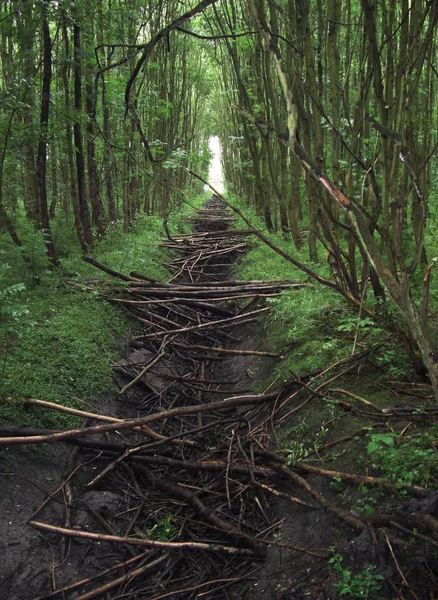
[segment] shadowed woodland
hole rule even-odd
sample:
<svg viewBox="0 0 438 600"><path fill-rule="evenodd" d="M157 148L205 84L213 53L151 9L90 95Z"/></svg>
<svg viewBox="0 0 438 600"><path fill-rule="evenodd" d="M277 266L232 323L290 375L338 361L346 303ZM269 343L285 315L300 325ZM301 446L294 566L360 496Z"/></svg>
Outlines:
<svg viewBox="0 0 438 600"><path fill-rule="evenodd" d="M0 466L5 493L0 501L0 531L6 563L0 570L0 588L4 598L284 598L380 598L414 600L437 598L438 494L438 410L437 285L435 278L438 183L437 37L438 3L433 0L299 0L107 1L4 0L0 5ZM212 180L211 165L221 169L225 191Z"/></svg>

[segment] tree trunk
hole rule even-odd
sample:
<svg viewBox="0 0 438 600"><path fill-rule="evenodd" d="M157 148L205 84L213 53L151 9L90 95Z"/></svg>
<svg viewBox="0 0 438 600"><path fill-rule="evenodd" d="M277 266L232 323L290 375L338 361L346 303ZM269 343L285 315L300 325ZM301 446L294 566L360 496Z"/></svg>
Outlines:
<svg viewBox="0 0 438 600"><path fill-rule="evenodd" d="M43 73L41 103L40 124L40 137L38 147L37 176L39 191L39 221L36 225L43 230L47 254L49 258L54 265L58 264L58 260L53 242L49 219L47 197L47 147L48 127L50 103L50 90L52 71L51 42L48 22L47 21L46 8L43 4L42 9L42 28L43 50Z"/></svg>
<svg viewBox="0 0 438 600"><path fill-rule="evenodd" d="M64 91L65 109L67 116L65 124L66 147L68 163L68 178L70 185L70 193L76 231L82 251L86 253L87 247L84 236L79 210L79 206L78 193L73 151L73 137L70 119L71 111L69 76L70 70L69 65L71 61L69 39L65 16L64 14L62 30L64 40L65 54L62 70L62 75Z"/></svg>
<svg viewBox="0 0 438 600"><path fill-rule="evenodd" d="M82 95L82 77L80 28L75 22L73 26L74 48L74 86L75 108L74 137L76 160L77 182L79 212L84 238L85 246L93 246L94 241L93 232L91 227L90 216L86 196L86 190L85 169L83 145L81 127Z"/></svg>
<svg viewBox="0 0 438 600"><path fill-rule="evenodd" d="M34 86L32 85L35 75L34 47L33 43L35 35L35 25L32 13L32 3L28 0L22 0L21 11L21 17L17 20L20 49L23 63L23 78L27 87L23 99L23 122L26 133L26 141L24 151L24 161L25 165L24 182L24 192L23 196L24 204L27 216L35 222L39 220L39 210L38 183L36 174L36 170L34 134L35 130L34 123L35 97Z"/></svg>

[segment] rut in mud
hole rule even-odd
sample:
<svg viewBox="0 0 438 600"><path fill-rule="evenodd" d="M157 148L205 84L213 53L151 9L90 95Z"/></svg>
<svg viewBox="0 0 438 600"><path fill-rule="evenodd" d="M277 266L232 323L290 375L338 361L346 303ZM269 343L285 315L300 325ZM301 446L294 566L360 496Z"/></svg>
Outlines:
<svg viewBox="0 0 438 600"><path fill-rule="evenodd" d="M273 470L255 466L248 441L258 428L265 407L281 398L278 391L264 395L251 394L244 361L268 354L248 347L240 337L243 327L259 319L268 308L257 306L261 299L275 295L293 282L241 282L228 279L232 263L244 251L247 232L228 229L233 220L219 200L213 197L194 219L194 234L172 237L162 244L177 253L171 265L174 275L168 284L148 280L143 274L113 274L129 282L127 287L115 288L108 299L121 305L138 324L129 340L126 358L114 366L120 390L116 399L108 397L104 413L116 416L88 420L80 435L63 435L66 442L77 446L76 465L56 494L45 501L32 516L31 524L41 532L40 543L51 546L54 558L28 584L24 593L22 579L15 593L13 577L7 582L13 598L130 598L194 597L203 592L210 598L243 597L276 529L264 511L263 488ZM15 429L15 436L46 435L48 440L57 438L57 433Z"/></svg>
<svg viewBox="0 0 438 600"><path fill-rule="evenodd" d="M355 473L359 466L347 454L337 466L345 470L329 470L323 459L329 452L366 434L368 420L398 423L433 418L437 409L393 406L384 409L351 394L356 403L341 401L327 443L309 448L306 460L290 461L279 443L281 424L296 425L295 417L307 409L317 415L327 400L325 387L364 367L368 352L359 352L320 371L298 377L282 388L259 394L251 392L251 360L263 358L267 372L276 356L260 350L260 325L267 308L263 300L299 285L289 281L237 281L230 279L231 265L245 249L245 238L251 231L232 230L233 218L216 196L193 218L194 233L169 237L162 245L173 250L172 277L168 284L151 280L144 273L119 274L89 259L93 264L125 282L106 291L106 297L126 311L137 324L127 342L126 357L114 365L118 390L98 403L101 416L80 412L87 420L79 430L58 432L2 427L0 433L13 446L22 445L21 463L3 479L11 501L0 505L6 513L18 501L30 527L10 516L12 532L0 581L0 597L17 600L60 598L71 600L135 598L139 600L168 598L251 599L337 599L339 575L328 563L333 542L363 579L368 565L379 563L379 579L371 579L380 593L367 597L436 598L436 564L438 497L436 491ZM15 487L15 476L26 464L28 481L42 460L42 454L33 456L27 444L45 441L70 443L75 448L69 457L63 444L58 445L61 465L66 464L67 476L52 472L46 481L36 480L42 493L38 507L33 496L20 496ZM381 509L370 517L350 509L358 486L382 490ZM332 482L353 486L349 499L333 490ZM359 430L353 418L339 430L339 420L348 415L364 419ZM48 482L54 480L54 487L48 492Z"/></svg>

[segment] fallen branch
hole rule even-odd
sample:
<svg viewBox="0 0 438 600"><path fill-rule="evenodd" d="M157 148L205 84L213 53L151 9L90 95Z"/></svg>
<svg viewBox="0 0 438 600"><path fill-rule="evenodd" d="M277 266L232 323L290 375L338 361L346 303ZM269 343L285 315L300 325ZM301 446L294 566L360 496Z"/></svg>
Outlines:
<svg viewBox="0 0 438 600"><path fill-rule="evenodd" d="M251 350L237 350L206 346L194 344L190 345L184 344L177 342L175 342L171 345L187 350L200 350L213 352L232 355L250 355L267 357L278 358L283 358L281 355L274 353Z"/></svg>
<svg viewBox="0 0 438 600"><path fill-rule="evenodd" d="M161 346L163 348L159 354L145 366L135 378L127 384L119 391L119 395L121 396L134 386L138 381L142 379L145 374L160 360L165 356L166 352L164 349L166 344L165 343Z"/></svg>
<svg viewBox="0 0 438 600"><path fill-rule="evenodd" d="M113 270L99 262L93 258L88 256L83 256L82 259L86 262L92 265L98 269L116 278L120 279L124 281L132 281L132 278L121 273Z"/></svg>
<svg viewBox="0 0 438 600"><path fill-rule="evenodd" d="M89 419L93 419L113 423L123 423L127 421L109 416L81 410L54 403L33 398L25 398L22 400L16 400L8 396L4 401L14 403L18 402L25 405L37 406ZM140 431L152 439L156 440L165 441L168 439L164 436L154 431L145 425L140 427L135 429ZM171 443L180 444L194 445L195 442L188 440L173 439Z"/></svg>
<svg viewBox="0 0 438 600"><path fill-rule="evenodd" d="M266 402L271 402L278 398L280 392L275 392L270 394L260 395L250 395L234 397L215 402L199 405L193 405L175 408L150 415L119 423L90 427L69 430L46 435L38 435L25 437L21 436L13 437L0 437L0 445L8 445L29 444L62 441L75 437L87 435L95 435L109 432L125 430L131 430L137 427L171 417L176 416L190 415L205 412L212 412L218 410L227 409L232 407L249 406L257 405Z"/></svg>
<svg viewBox="0 0 438 600"><path fill-rule="evenodd" d="M173 330L171 330L171 334L181 333L185 333L198 330L216 326L219 325L224 325L233 323L238 320L242 320L247 319L252 316L268 311L269 307L264 308L260 309L254 311L233 317L228 318L215 321L210 321L199 325L191 326ZM145 335L144 338L154 338L160 336L165 335L169 333L169 331L164 331Z"/></svg>
<svg viewBox="0 0 438 600"><path fill-rule="evenodd" d="M282 464L271 463L270 466L284 474L312 496L316 502L322 506L326 511L332 514L355 530L361 532L366 526L365 522L354 516L353 514L333 505L326 500L320 493L313 489L307 481L288 467Z"/></svg>
<svg viewBox="0 0 438 600"><path fill-rule="evenodd" d="M85 585L89 584L110 574L116 571L130 566L137 562L146 558L152 553L147 551L125 561L121 562L101 572L94 576L77 581L75 583L65 586L45 595L36 597L32 600L49 600L56 597L77 589ZM156 550L151 552L156 553Z"/></svg>
<svg viewBox="0 0 438 600"><path fill-rule="evenodd" d="M149 539L125 537L86 531L76 530L50 525L46 523L37 521L30 521L29 524L40 530L70 537L87 539L100 542L106 542L120 544L129 544L141 547L146 547L167 549L174 550L193 550L238 555L255 556L251 550L218 544L211 544L199 542L162 542Z"/></svg>
<svg viewBox="0 0 438 600"><path fill-rule="evenodd" d="M107 596L109 591L115 588L126 584L142 575L151 571L162 564L164 561L169 560L169 554L165 554L151 562L136 569L134 569L125 574L78 597L77 600L92 600L93 598Z"/></svg>
<svg viewBox="0 0 438 600"><path fill-rule="evenodd" d="M337 478L348 483L366 485L372 487L378 487L393 492L405 491L410 494L417 497L424 498L430 496L430 490L417 486L392 482L383 478L359 475L337 471L326 470L306 463L299 462L294 464L294 468L309 473L332 479Z"/></svg>

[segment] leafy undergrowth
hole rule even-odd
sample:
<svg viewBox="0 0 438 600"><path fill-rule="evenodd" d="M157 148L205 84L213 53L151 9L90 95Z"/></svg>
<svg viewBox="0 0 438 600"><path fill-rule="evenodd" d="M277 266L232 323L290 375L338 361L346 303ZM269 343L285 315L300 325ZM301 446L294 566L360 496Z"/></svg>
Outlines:
<svg viewBox="0 0 438 600"><path fill-rule="evenodd" d="M10 244L6 234L0 237L0 397L18 399L28 396L77 408L89 409L94 397L111 387L111 363L119 357L123 350L123 341L133 324L119 309L102 300L98 294L99 287L112 278L83 261L71 223L59 218L53 224L54 237L61 259L61 267L57 269L49 268L40 236L27 226L23 225L26 254L32 259L31 268L25 266L18 250ZM91 255L98 261L117 271L128 273L133 270L163 281L169 276L165 265L166 255L157 245L163 238L162 218L141 215L127 235L118 223L110 226L105 237L97 243ZM78 418L36 408L23 408L19 403L1 402L0 407L0 421L18 426L49 427L69 427L78 424ZM170 232L180 232L187 229L185 218L194 209L187 207L169 219ZM202 196L190 202L196 206L207 198Z"/></svg>
<svg viewBox="0 0 438 600"><path fill-rule="evenodd" d="M237 279L283 279L312 284L307 287L287 290L278 297L267 300L271 308L264 320L262 337L264 349L282 355L274 366L261 359L252 368L255 390L277 389L298 376L304 384L269 419L270 446L291 468L299 470L302 463L340 474L320 477L314 475L307 480L331 504L360 519L370 519L379 514L393 514L396 521L411 510L412 497L404 486L418 486L432 490L438 487L437 425L427 416L435 404L431 387L414 373L410 361L399 340L385 328L385 320L392 316L390 306L381 323L359 315L333 290L313 282L261 242L252 239L245 255L236 266L235 275ZM348 534L334 518L312 520L312 528L320 528L321 544L331 548L331 557L326 566L326 580L319 583L325 590L324 598L393 598L385 577L391 571L393 580L398 577L389 548L384 544L379 548L380 556L375 555L373 544L363 542L361 552L354 547L355 532ZM433 547L418 542L415 527L411 536L406 536L407 544L413 544L413 551L398 558L400 568L422 573L420 565L433 558ZM283 533L285 540L304 545L312 540L308 532L308 520L292 505L280 509L287 512L292 526ZM393 486L393 490L343 480L342 473L383 477ZM277 580L280 589L290 588L290 573L284 568L281 574L271 573L265 578ZM291 241L285 242L280 236L270 235L275 244L296 255ZM327 277L326 266L307 263L315 270ZM250 214L251 220L263 231L262 222ZM305 263L309 260L302 254L299 259ZM429 510L426 505L415 510ZM357 360L350 360L354 351Z"/></svg>
<svg viewBox="0 0 438 600"><path fill-rule="evenodd" d="M266 299L271 309L264 323L265 342L269 351L278 353L284 357L277 365L263 385L273 383L276 379L287 382L297 375L303 376L324 369L330 364L348 357L354 352L371 351L376 367L395 378L411 375L410 359L400 347L400 342L381 326L369 318L361 316L347 304L341 295L334 290L318 283L276 253L256 237L248 237L248 249L236 265L234 272L236 278L244 280L261 279L288 279L293 282L307 284L300 289L285 290L279 297ZM331 277L325 260L318 263L310 263L304 252L297 254L291 240L284 240L280 234L267 234L260 217L250 210L244 209L253 224L263 231L279 247L310 266L314 271L327 278ZM239 218L235 227L243 226ZM388 319L392 310L388 307Z"/></svg>
<svg viewBox="0 0 438 600"><path fill-rule="evenodd" d="M351 440L355 451L346 453L349 460L364 470L370 468L395 481L420 485L435 485L434 465L436 450L432 443L438 431L435 427L431 428L420 418L433 401L432 389L414 374L409 358L397 338L372 319L358 315L337 292L314 281L257 239L251 238L247 251L235 267L234 274L237 279L290 279L294 282L308 283L305 288L285 290L280 296L266 300L271 309L263 321L263 339L266 350L277 353L281 356L272 369L272 363L266 370L263 360L255 361L254 374L258 391L300 378L312 388L324 387L320 398L316 397L293 418L282 420L280 430L281 447L292 462L306 458L309 454L317 455L319 448L333 436L334 432L349 434L361 426L365 427L364 434ZM404 421L399 428L388 425L383 421L377 425L354 411L345 410L349 405L366 409L369 405L377 410L400 406L409 406L419 422L406 428ZM285 250L296 255L291 240L285 241L280 234L268 234L273 242ZM326 277L329 277L327 265L310 263L302 253L298 258ZM254 224L267 234L260 216L241 206ZM332 452L327 460L333 464L348 466L343 458L344 452ZM350 362L353 353L362 358L355 364ZM327 387L325 381L336 374L333 384ZM243 226L238 220L236 227Z"/></svg>

